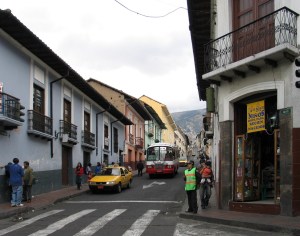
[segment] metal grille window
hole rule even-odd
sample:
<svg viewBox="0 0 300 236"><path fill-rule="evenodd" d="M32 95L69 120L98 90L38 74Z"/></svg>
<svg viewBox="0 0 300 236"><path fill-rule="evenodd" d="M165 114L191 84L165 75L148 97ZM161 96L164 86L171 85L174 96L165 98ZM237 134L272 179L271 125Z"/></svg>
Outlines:
<svg viewBox="0 0 300 236"><path fill-rule="evenodd" d="M114 145L113 143L114 147L114 153L118 153L118 129L116 128L113 129L113 133L114 137L113 135Z"/></svg>
<svg viewBox="0 0 300 236"><path fill-rule="evenodd" d="M41 114L44 114L44 99L45 101L44 94L44 89L36 85L34 85L33 92L33 109L36 113L37 112Z"/></svg>
<svg viewBox="0 0 300 236"><path fill-rule="evenodd" d="M108 125L104 125L104 149L108 150L109 148L108 133Z"/></svg>

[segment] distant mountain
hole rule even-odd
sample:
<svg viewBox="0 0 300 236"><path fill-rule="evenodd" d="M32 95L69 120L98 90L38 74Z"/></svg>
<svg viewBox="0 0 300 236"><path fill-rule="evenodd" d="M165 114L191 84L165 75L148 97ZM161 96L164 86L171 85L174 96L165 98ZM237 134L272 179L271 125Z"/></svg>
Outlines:
<svg viewBox="0 0 300 236"><path fill-rule="evenodd" d="M202 128L202 123L203 117L206 113L206 108L203 109L195 110L179 112L171 113L172 116L177 126L179 126L186 135L188 136L190 141L193 141L200 132Z"/></svg>

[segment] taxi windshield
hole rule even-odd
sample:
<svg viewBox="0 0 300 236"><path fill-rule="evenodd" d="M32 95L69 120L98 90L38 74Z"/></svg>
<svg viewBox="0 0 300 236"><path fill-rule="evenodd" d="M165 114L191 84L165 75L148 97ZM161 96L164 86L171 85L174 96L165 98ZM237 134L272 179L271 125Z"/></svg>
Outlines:
<svg viewBox="0 0 300 236"><path fill-rule="evenodd" d="M119 176L120 174L120 169L118 168L107 168L103 170L99 175L104 176L102 175L107 176Z"/></svg>

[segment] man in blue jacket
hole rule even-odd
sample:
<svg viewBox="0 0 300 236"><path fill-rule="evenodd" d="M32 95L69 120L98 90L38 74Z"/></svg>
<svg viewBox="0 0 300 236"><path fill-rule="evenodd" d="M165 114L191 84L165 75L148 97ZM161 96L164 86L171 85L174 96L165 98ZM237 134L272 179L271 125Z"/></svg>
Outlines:
<svg viewBox="0 0 300 236"><path fill-rule="evenodd" d="M14 158L13 160L13 164L11 165L9 169L10 177L9 182L12 187L12 193L11 206L14 207L19 206L23 206L22 202L23 188L23 181L24 171L22 167L17 163L19 163L19 159L18 158Z"/></svg>

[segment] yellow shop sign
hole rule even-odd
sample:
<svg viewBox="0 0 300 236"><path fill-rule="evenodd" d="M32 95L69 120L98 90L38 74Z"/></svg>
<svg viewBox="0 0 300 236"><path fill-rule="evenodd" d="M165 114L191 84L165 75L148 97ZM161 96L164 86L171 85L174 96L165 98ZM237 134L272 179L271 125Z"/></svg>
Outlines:
<svg viewBox="0 0 300 236"><path fill-rule="evenodd" d="M247 133L256 132L260 131L265 130L265 102L264 100L256 102L247 104Z"/></svg>

